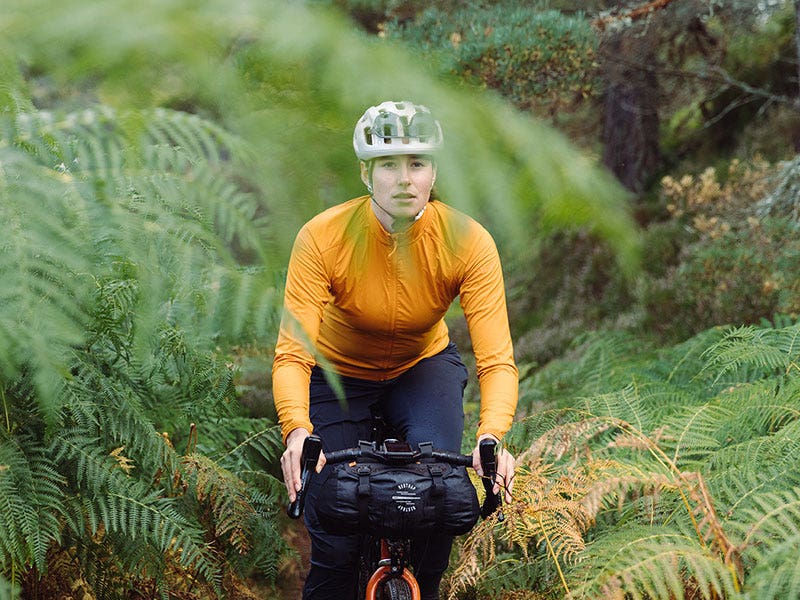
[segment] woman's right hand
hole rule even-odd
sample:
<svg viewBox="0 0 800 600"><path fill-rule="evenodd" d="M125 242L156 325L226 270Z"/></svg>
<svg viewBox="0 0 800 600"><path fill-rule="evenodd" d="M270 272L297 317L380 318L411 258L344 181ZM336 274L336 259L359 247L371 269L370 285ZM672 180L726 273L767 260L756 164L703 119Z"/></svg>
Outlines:
<svg viewBox="0 0 800 600"><path fill-rule="evenodd" d="M296 428L290 432L286 439L286 449L282 455L280 460L284 481L288 493L289 501L293 503L301 486L301 460L304 441L311 434L305 428ZM315 470L318 474L320 472L325 463L324 453L320 452L320 456Z"/></svg>

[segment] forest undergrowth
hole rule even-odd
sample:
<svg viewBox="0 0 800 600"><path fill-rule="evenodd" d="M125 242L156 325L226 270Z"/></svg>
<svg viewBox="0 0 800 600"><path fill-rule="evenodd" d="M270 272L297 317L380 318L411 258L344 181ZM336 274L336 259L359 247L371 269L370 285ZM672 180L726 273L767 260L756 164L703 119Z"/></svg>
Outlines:
<svg viewBox="0 0 800 600"><path fill-rule="evenodd" d="M349 146L351 113L377 94L412 87L439 104L452 123L468 123L443 159L442 187L491 228L504 255L510 314L521 378L518 417L504 442L519 459L513 502L459 541L442 592L451 600L722 600L800 599L800 372L800 166L791 140L799 125L796 110L782 103L794 25L788 1L755 17L734 3L675 2L634 36L661 66L705 67L722 79L662 72L660 166L642 193L626 195L598 163L606 87L597 20L614 24L600 2L587 2L585 14L567 2L510 2L314 0L309 5L335 4L351 22L277 3L236 2L243 18L222 18L230 3L203 0L191 15L156 3L119 8L97 2L11 1L16 9L0 15L0 141L0 214L6 226L0 250L0 599L123 600L296 599L308 556L301 525L287 521L278 459L282 446L269 393L272 346L280 314L281 280L293 230L318 209L361 191ZM450 328L469 364L469 337L456 313ZM425 50L425 68L395 48L396 43ZM478 416L475 383L465 397L470 427ZM447 179L447 168L459 167L463 180ZM757 85L763 94L730 98ZM353 34L357 22L370 38Z"/></svg>

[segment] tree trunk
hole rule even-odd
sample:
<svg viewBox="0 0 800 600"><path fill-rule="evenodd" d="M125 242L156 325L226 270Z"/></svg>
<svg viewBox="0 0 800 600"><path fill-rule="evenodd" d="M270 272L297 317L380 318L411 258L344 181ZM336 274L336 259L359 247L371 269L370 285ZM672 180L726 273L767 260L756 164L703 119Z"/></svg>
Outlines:
<svg viewBox="0 0 800 600"><path fill-rule="evenodd" d="M600 46L599 58L602 62L605 79L604 110L602 138L603 144L603 164L613 172L626 188L636 193L642 192L660 165L659 127L658 106L659 94L657 77L652 67L655 61L655 47L649 36L637 32L638 28L627 27L616 31L608 31Z"/></svg>

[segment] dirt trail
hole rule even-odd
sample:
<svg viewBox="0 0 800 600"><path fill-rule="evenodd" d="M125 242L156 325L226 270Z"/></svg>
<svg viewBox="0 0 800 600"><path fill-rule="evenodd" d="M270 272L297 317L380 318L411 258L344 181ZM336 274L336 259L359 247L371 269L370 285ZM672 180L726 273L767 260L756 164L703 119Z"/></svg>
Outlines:
<svg viewBox="0 0 800 600"><path fill-rule="evenodd" d="M299 561L294 561L283 569L279 575L277 583L281 596L274 600L301 600L302 590L310 559L310 539L303 522L301 521L289 523L284 535L288 543L295 548L299 555Z"/></svg>

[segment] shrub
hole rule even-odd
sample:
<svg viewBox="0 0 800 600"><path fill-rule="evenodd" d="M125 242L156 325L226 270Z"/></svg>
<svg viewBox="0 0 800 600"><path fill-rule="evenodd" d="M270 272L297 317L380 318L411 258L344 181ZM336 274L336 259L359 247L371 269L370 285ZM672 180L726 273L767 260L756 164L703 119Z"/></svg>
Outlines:
<svg viewBox="0 0 800 600"><path fill-rule="evenodd" d="M800 314L800 303L797 294L800 289L800 242L796 236L797 222L790 214L764 210L764 200L775 185L774 166L757 160L749 164L733 161L722 175L710 167L698 176L686 175L678 179L667 177L662 180L662 196L673 223L684 229L682 248L672 264L644 284L643 299L651 326L663 332L671 331L676 337L685 337L716 324L728 323L737 324L756 323L777 313L792 315ZM651 228L647 238L658 241L664 225Z"/></svg>
<svg viewBox="0 0 800 600"><path fill-rule="evenodd" d="M568 16L556 11L546 11L533 7L518 7L500 3L488 7L476 5L451 13L435 7L428 8L411 21L396 21L387 23L386 36L401 39L422 53L438 55L444 70L497 91L520 108L546 107L551 115L556 115L563 107L593 96L597 93L594 65L596 40L588 22L580 16Z"/></svg>

